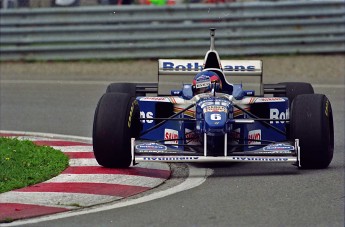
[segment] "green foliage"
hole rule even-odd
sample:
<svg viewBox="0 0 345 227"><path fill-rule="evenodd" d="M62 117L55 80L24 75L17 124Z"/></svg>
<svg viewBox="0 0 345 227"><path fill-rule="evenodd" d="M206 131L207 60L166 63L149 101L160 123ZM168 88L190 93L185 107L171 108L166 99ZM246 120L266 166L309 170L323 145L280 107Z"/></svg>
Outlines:
<svg viewBox="0 0 345 227"><path fill-rule="evenodd" d="M30 141L23 141L16 139L12 139L0 137L0 193L24 187L48 180L62 172L62 171L68 167L68 157L60 151L54 149L46 146L38 146Z"/></svg>

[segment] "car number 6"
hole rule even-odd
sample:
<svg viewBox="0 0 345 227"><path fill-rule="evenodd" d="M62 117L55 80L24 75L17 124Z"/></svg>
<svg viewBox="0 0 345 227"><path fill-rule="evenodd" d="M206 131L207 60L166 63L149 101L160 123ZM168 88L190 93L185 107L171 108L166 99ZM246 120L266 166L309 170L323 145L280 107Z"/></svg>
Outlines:
<svg viewBox="0 0 345 227"><path fill-rule="evenodd" d="M221 115L219 114L211 114L210 116L211 120L216 121L222 120L221 119Z"/></svg>

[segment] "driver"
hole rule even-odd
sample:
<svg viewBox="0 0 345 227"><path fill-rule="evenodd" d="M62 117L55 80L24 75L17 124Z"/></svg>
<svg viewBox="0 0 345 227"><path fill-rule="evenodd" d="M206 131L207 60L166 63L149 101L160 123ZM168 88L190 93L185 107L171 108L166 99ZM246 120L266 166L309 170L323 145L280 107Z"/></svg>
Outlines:
<svg viewBox="0 0 345 227"><path fill-rule="evenodd" d="M194 96L199 94L212 92L213 87L215 92L216 91L220 92L222 88L222 84L220 79L218 75L215 73L211 71L203 71L199 73L194 77L192 85L193 94Z"/></svg>

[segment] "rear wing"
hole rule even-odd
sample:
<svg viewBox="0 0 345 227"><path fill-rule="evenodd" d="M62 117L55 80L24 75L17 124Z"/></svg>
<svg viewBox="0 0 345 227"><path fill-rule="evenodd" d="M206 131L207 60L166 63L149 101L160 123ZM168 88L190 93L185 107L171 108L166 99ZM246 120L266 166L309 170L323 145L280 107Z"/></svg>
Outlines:
<svg viewBox="0 0 345 227"><path fill-rule="evenodd" d="M169 92L166 88L174 84L182 84L186 82L191 83L193 78L196 74L204 69L204 59L195 59L191 60L181 59L158 59L158 94L163 94ZM260 77L260 91L262 94L262 88L263 80L262 76L263 72L263 65L261 60L221 60L218 68L223 71L227 81L231 82L230 77L235 76L255 76ZM181 77L178 76L185 76Z"/></svg>
<svg viewBox="0 0 345 227"><path fill-rule="evenodd" d="M195 75L204 69L203 67L204 61L203 59L188 60L182 59L158 59L159 66L159 70L158 75ZM221 60L221 68L226 76L262 76L262 60Z"/></svg>

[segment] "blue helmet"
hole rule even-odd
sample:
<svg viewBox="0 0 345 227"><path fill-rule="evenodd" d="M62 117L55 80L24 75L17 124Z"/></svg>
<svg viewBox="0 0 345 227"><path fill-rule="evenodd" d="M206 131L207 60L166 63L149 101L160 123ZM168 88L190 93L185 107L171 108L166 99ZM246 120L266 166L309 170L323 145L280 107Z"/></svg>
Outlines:
<svg viewBox="0 0 345 227"><path fill-rule="evenodd" d="M215 72L209 71L204 71L199 73L194 77L192 85L193 93L195 95L203 93L211 92L213 87L215 88L215 91L220 91L222 88L222 83L219 77Z"/></svg>

